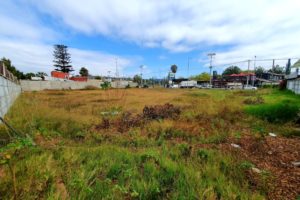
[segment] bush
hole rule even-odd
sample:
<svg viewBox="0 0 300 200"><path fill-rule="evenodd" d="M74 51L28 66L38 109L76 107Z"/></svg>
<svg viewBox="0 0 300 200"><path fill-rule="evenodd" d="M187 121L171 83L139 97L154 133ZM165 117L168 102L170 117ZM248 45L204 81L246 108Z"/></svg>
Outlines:
<svg viewBox="0 0 300 200"><path fill-rule="evenodd" d="M101 89L106 90L110 88L111 88L111 83L107 81L103 82L101 85L100 83Z"/></svg>
<svg viewBox="0 0 300 200"><path fill-rule="evenodd" d="M172 104L166 103L168 104L163 105L147 106L144 107L143 112L143 117L146 119L161 119L170 118L175 119L180 115L181 111L179 107L175 106Z"/></svg>
<svg viewBox="0 0 300 200"><path fill-rule="evenodd" d="M253 115L264 120L266 120L273 123L284 123L296 119L299 110L299 106L295 103L293 103L289 101L283 101L281 102L276 104L266 105L259 105L255 107L250 107L246 108L246 112L249 114Z"/></svg>

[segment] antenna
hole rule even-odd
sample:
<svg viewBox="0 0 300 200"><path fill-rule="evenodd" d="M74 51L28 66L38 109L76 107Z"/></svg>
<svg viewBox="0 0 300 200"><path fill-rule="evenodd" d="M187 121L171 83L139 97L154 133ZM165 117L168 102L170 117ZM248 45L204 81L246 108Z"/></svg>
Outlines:
<svg viewBox="0 0 300 200"><path fill-rule="evenodd" d="M209 66L210 70L210 85L212 85L212 74L211 76L212 70L212 60L214 55L215 57L216 53L209 53L206 55L210 57L210 68Z"/></svg>

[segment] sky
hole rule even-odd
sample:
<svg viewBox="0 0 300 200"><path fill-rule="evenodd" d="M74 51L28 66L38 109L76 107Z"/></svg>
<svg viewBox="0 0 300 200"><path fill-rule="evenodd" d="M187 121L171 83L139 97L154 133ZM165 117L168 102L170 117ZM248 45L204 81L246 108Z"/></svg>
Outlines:
<svg viewBox="0 0 300 200"><path fill-rule="evenodd" d="M53 44L63 44L68 45L73 67L76 75L81 67L86 67L92 75L115 75L117 65L120 76L131 76L142 73L146 77L162 77L167 74L172 64L176 64L178 68L177 76L185 77L203 72L209 72L209 59L207 54L212 52L216 53L213 62L213 69L220 73L231 64L240 61L253 60L256 55L257 62L250 62L250 68L261 65L267 68L271 67L272 61L262 62L258 60L282 58L275 63L284 66L287 58L293 58L293 62L300 58L300 0L221 0L216 1L200 0L75 0L0 0L0 57L9 58L18 69L25 72L44 72L48 73L53 70ZM236 64L243 69L247 69L247 61Z"/></svg>

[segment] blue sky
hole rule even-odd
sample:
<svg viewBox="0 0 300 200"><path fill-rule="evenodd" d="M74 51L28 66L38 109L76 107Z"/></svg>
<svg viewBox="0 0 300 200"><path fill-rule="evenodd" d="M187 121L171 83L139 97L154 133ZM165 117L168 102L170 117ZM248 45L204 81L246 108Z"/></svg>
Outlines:
<svg viewBox="0 0 300 200"><path fill-rule="evenodd" d="M220 0L216 2L203 0L154 0L150 1L142 0L112 0L108 1L100 0L1 0L0 5L0 55L10 58L15 66L25 72L34 72L43 71L49 73L52 69L52 52L54 44L62 43L69 46L75 73L83 66L88 68L91 74L98 75L107 75L108 71L115 72L115 60L118 59L118 67L121 75L130 76L141 72L139 66L144 65L143 74L147 77L162 77L169 71L170 65L174 64L178 65L178 76L186 76L209 71L207 53L212 52L216 53L213 63L214 69L220 72L231 63L243 60L252 59L257 55L257 59L274 58L300 58L300 27L299 14L300 4L299 0ZM262 65L267 68L271 66L271 62L257 62L256 65ZM188 58L190 58L190 69L188 74L187 66ZM286 61L279 61L275 64L285 65ZM241 63L239 67L246 69L246 63ZM252 69L254 65L252 61L251 65Z"/></svg>

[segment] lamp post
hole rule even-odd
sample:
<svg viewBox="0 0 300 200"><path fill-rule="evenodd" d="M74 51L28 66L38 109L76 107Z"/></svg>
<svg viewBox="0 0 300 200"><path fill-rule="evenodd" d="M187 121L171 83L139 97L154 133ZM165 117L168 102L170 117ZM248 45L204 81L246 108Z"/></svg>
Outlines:
<svg viewBox="0 0 300 200"><path fill-rule="evenodd" d="M209 66L210 70L210 87L212 84L212 73L211 75L212 71L212 61L213 57L217 54L215 53L209 53L206 55L210 57L210 68Z"/></svg>
<svg viewBox="0 0 300 200"><path fill-rule="evenodd" d="M141 84L143 88L143 71L144 65L142 65L140 66L141 72Z"/></svg>

